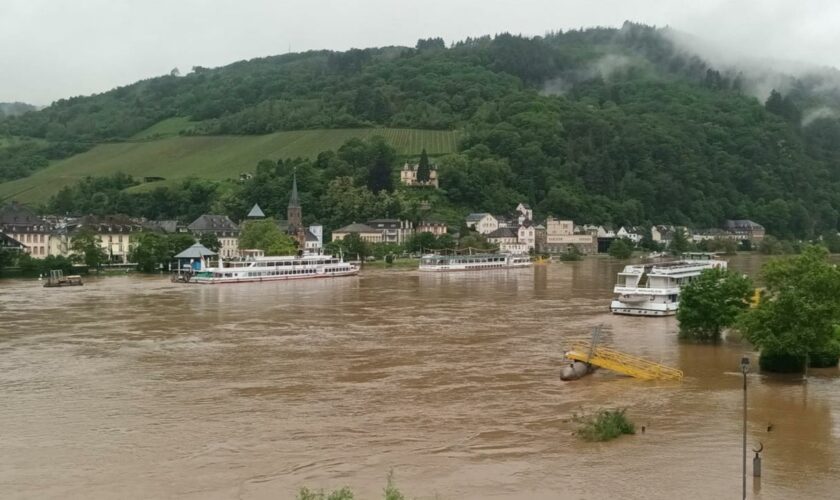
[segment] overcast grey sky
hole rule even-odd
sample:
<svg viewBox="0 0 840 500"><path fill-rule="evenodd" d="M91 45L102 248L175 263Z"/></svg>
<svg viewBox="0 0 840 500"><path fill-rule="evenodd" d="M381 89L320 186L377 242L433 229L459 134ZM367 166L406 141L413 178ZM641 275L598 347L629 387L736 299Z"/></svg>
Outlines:
<svg viewBox="0 0 840 500"><path fill-rule="evenodd" d="M448 43L461 38L503 32L539 35L549 30L596 26L619 26L625 20L672 27L702 37L725 53L736 53L840 67L840 0L746 0L736 1L714 0L527 0L509 1L483 0L0 0L0 101L21 101L44 105L58 98L99 92L144 78L163 74L178 66L184 73L196 65L214 67L238 60L288 52L322 48L339 50L386 45L413 45L419 37L442 36Z"/></svg>

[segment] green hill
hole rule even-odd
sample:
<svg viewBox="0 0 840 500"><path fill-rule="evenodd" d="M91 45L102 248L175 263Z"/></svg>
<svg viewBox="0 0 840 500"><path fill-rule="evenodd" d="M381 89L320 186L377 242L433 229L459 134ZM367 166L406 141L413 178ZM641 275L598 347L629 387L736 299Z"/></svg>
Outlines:
<svg viewBox="0 0 840 500"><path fill-rule="evenodd" d="M431 156L454 152L458 137L458 132L429 130L371 128L362 129L315 130L283 132L257 136L212 136L172 137L155 140L101 144L86 152L58 161L26 178L0 184L0 199L14 198L22 202L35 203L44 202L61 188L74 183L86 176L106 176L120 171L138 178L152 176L166 178L165 184L188 177L197 177L214 180L234 179L244 172L253 172L259 160L300 157L313 159L322 151L336 149L349 139L382 136L402 155L417 155L424 147ZM167 129L172 130L171 123L150 129L155 136ZM133 190L143 189L146 185L141 185ZM154 182L147 185L154 186L162 184Z"/></svg>
<svg viewBox="0 0 840 500"><path fill-rule="evenodd" d="M840 216L840 74L832 69L796 76L732 67L716 67L678 43L668 30L627 23L619 28L593 28L526 37L505 33L447 43L440 39L419 40L416 46L306 52L259 58L210 69L198 67L185 76L162 75L92 96L63 99L40 111L0 119L0 135L17 141L0 141L0 182L0 196L37 201L81 176L124 171L136 176L164 176L175 189L167 194L127 179L84 185L49 206L54 211L135 211L150 217L182 217L180 193L192 191L195 211L234 206L237 214L249 203L278 200L289 188L289 163L275 160L290 156L314 157L318 151L337 148L345 138L379 129L439 129L446 145L433 145L439 139L390 136L396 152L374 141L351 143L333 156L294 165L309 177L300 190L319 211L312 214L336 225L364 216L417 216L429 200L411 199L389 181L403 154L416 154L422 146L436 153L454 150L455 135L445 130L459 130L457 153L438 158L442 203L458 211L506 212L519 201L530 203L538 217L554 215L592 223L629 224L665 223L709 227L731 218L756 220L777 236L807 238L837 230ZM267 158L260 186L174 185L170 180L191 174L211 180L237 176ZM767 97L768 81L780 86Z"/></svg>

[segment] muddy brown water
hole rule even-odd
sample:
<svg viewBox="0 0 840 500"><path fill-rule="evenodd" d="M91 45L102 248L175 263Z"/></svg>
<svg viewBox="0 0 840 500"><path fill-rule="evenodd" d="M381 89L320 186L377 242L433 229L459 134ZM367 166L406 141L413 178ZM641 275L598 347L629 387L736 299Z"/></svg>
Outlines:
<svg viewBox="0 0 840 500"><path fill-rule="evenodd" d="M89 279L83 288L45 289L32 280L0 280L0 498L113 498L262 499L293 498L301 486L330 489L349 485L360 498L380 498L388 471L393 470L397 484L410 499L739 498L741 485L741 345L697 346L677 343L675 319L611 316L607 310L616 273L623 264L606 259L588 259L580 262L482 274L422 275L415 271L366 270L359 277L301 282L212 286L176 285L161 277L130 276ZM796 377L749 376L749 446L761 441L765 446L762 483L747 482L751 498L840 498L840 381L837 370L820 370L805 383ZM687 376L682 383L643 382L602 371L576 383L558 380L564 347L603 323L605 338L619 349L681 368ZM581 443L574 435L573 416L603 407L622 407L647 432L600 444ZM754 274L762 263L758 256L738 256L730 266Z"/></svg>

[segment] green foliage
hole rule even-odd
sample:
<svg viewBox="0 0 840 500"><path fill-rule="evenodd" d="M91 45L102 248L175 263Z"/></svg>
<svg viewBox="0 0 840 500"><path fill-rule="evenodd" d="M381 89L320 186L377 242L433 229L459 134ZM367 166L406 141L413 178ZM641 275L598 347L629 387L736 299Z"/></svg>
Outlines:
<svg viewBox="0 0 840 500"><path fill-rule="evenodd" d="M610 410L602 409L592 416L582 417L576 417L579 427L576 433L580 438L586 441L608 441L625 434L635 434L635 426L625 415L626 410Z"/></svg>
<svg viewBox="0 0 840 500"><path fill-rule="evenodd" d="M83 263L90 269L100 269L102 265L108 261L109 257L105 251L101 246L99 237L94 231L88 228L84 228L72 235L71 241L72 259L77 262Z"/></svg>
<svg viewBox="0 0 840 500"><path fill-rule="evenodd" d="M611 257L618 259L627 259L631 257L633 253L633 243L623 238L616 238L610 245L608 252Z"/></svg>
<svg viewBox="0 0 840 500"><path fill-rule="evenodd" d="M766 287L759 305L745 313L740 320L740 329L751 343L761 349L762 356L802 359L812 355L821 358L827 354L840 352L840 340L837 327L840 322L840 269L828 262L826 249L818 246L808 246L801 255L772 260L763 267L762 274Z"/></svg>
<svg viewBox="0 0 840 500"><path fill-rule="evenodd" d="M48 275L50 270L61 270L65 275L76 274L77 272L71 259L63 256L48 256L43 259L37 259L32 257L26 253L17 253L10 264L16 264L22 275L29 276Z"/></svg>
<svg viewBox="0 0 840 500"><path fill-rule="evenodd" d="M469 232L466 234L462 234L458 242L457 248L462 250L472 249L480 251L492 251L496 250L496 246L489 242L485 236L476 232Z"/></svg>
<svg viewBox="0 0 840 500"><path fill-rule="evenodd" d="M760 243L757 248L758 252L767 255L779 255L796 253L796 248L788 241L781 241L777 238L771 235L766 235L764 239Z"/></svg>
<svg viewBox="0 0 840 500"><path fill-rule="evenodd" d="M696 278L681 288L677 317L679 324L681 338L704 342L714 342L719 340L723 329L733 325L740 314L748 308L750 295L754 292L750 278L725 269L715 268L705 270Z"/></svg>
<svg viewBox="0 0 840 500"><path fill-rule="evenodd" d="M424 147L421 153L418 166L417 173L417 180L420 182L427 182L430 180L431 168L428 156L426 151Z"/></svg>
<svg viewBox="0 0 840 500"><path fill-rule="evenodd" d="M714 239L701 241L698 245L698 250L709 252L720 252L726 255L736 255L738 248L738 244L735 240L728 238L716 238Z"/></svg>
<svg viewBox="0 0 840 500"><path fill-rule="evenodd" d="M54 269L59 269L66 275L73 274L77 274L78 270L73 265L73 261L66 257L59 255L49 255L42 259L35 259L27 253L17 252L6 253L7 257L11 253L11 258L5 262L8 267L17 266L23 276L33 276L46 275ZM4 253L4 249L0 249L0 257ZM3 266L0 266L0 274L3 270Z"/></svg>
<svg viewBox="0 0 840 500"><path fill-rule="evenodd" d="M276 256L283 255L291 255L297 252L296 242L289 236L280 231L275 220L269 218L260 220L250 220L245 223L240 236L239 247L243 249L259 249L264 251L268 255Z"/></svg>
<svg viewBox="0 0 840 500"><path fill-rule="evenodd" d="M355 498L351 490L347 487L341 488L340 490L336 490L328 494L322 490L318 491L309 490L307 487L302 487L297 496L297 500L352 500Z"/></svg>
<svg viewBox="0 0 840 500"><path fill-rule="evenodd" d="M825 232L822 236L822 242L826 247L832 254L840 253L840 234L835 230L831 230Z"/></svg>
<svg viewBox="0 0 840 500"><path fill-rule="evenodd" d="M139 271L149 273L157 272L165 268L174 260L174 256L195 243L194 236L183 233L168 234L145 232L136 236L129 255L129 259L136 264Z"/></svg>
<svg viewBox="0 0 840 500"><path fill-rule="evenodd" d="M716 70L676 46L662 30L626 22L620 29L600 28L559 32L531 38L507 34L463 40L448 47L439 39L420 40L415 48L392 47L341 52L318 51L254 59L215 69L196 67L189 75L152 78L96 95L62 100L41 111L0 119L0 136L21 138L26 143L0 147L0 180L23 176L42 168L31 177L0 186L0 197L15 195L41 201L74 178L111 173L116 164L134 176L156 175L174 179L197 174L221 181L247 171L261 159L315 155L365 131L378 136L377 127L465 130L457 152L437 162L446 202L461 209L504 212L521 199L529 202L540 215L554 214L591 223L636 224L655 222L713 228L727 218L751 218L782 239L810 239L836 227L840 216L840 175L840 119L826 117L801 123L801 110L840 102L828 76L792 77L785 96L775 91L765 104L741 92L744 77ZM321 174L321 194L331 180L346 176L375 194L391 191L394 162L385 147L365 162L316 162L314 170L351 167L338 175ZM227 137L174 137L141 143L100 144L132 137L162 122L161 128L190 135L221 134ZM424 146L432 155L452 151L453 133L447 150L425 142L399 151L412 157ZM305 131L332 128L330 143ZM48 162L97 145L91 150L44 168ZM222 202L235 204L235 196L218 193ZM265 135L294 129L282 138ZM93 208L107 199L99 196Z"/></svg>
<svg viewBox="0 0 840 500"><path fill-rule="evenodd" d="M564 252L559 255L559 260L567 262L575 261L579 261L583 259L583 254L574 246L573 246Z"/></svg>
<svg viewBox="0 0 840 500"><path fill-rule="evenodd" d="M689 250L690 244L687 238L685 231L681 228L676 228L673 234L671 242L669 246L670 252L676 255L680 254Z"/></svg>
<svg viewBox="0 0 840 500"><path fill-rule="evenodd" d="M4 269L12 266L16 262L17 258L17 251L13 251L5 248L0 248L0 273L1 275Z"/></svg>
<svg viewBox="0 0 840 500"><path fill-rule="evenodd" d="M200 236L198 241L204 246L210 250L214 252L218 252L221 246L220 242L217 236L213 233L205 233Z"/></svg>
<svg viewBox="0 0 840 500"><path fill-rule="evenodd" d="M311 490L304 486L298 493L296 500L353 500L355 497L351 490L347 486L328 494L322 490L316 491ZM393 470L387 475L387 483L384 492L384 500L405 500L405 496L397 488L393 478Z"/></svg>
<svg viewBox="0 0 840 500"><path fill-rule="evenodd" d="M352 233L337 242L333 242L333 246L341 252L347 259L358 259L363 260L371 254L371 245L362 239L359 234Z"/></svg>
<svg viewBox="0 0 840 500"><path fill-rule="evenodd" d="M384 490L384 500L405 500L404 496L397 488L395 484L393 470L391 470L387 477L387 482L386 486Z"/></svg>

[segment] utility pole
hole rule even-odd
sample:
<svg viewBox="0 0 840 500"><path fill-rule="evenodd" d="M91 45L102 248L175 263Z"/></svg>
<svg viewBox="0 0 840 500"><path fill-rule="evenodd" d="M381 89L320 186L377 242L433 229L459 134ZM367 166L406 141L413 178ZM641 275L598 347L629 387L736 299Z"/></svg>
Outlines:
<svg viewBox="0 0 840 500"><path fill-rule="evenodd" d="M749 370L750 361L748 355L743 355L741 359L741 363L740 365L743 376L743 424L742 475L742 499L746 500L746 456L747 449L746 445L747 439L747 374Z"/></svg>

